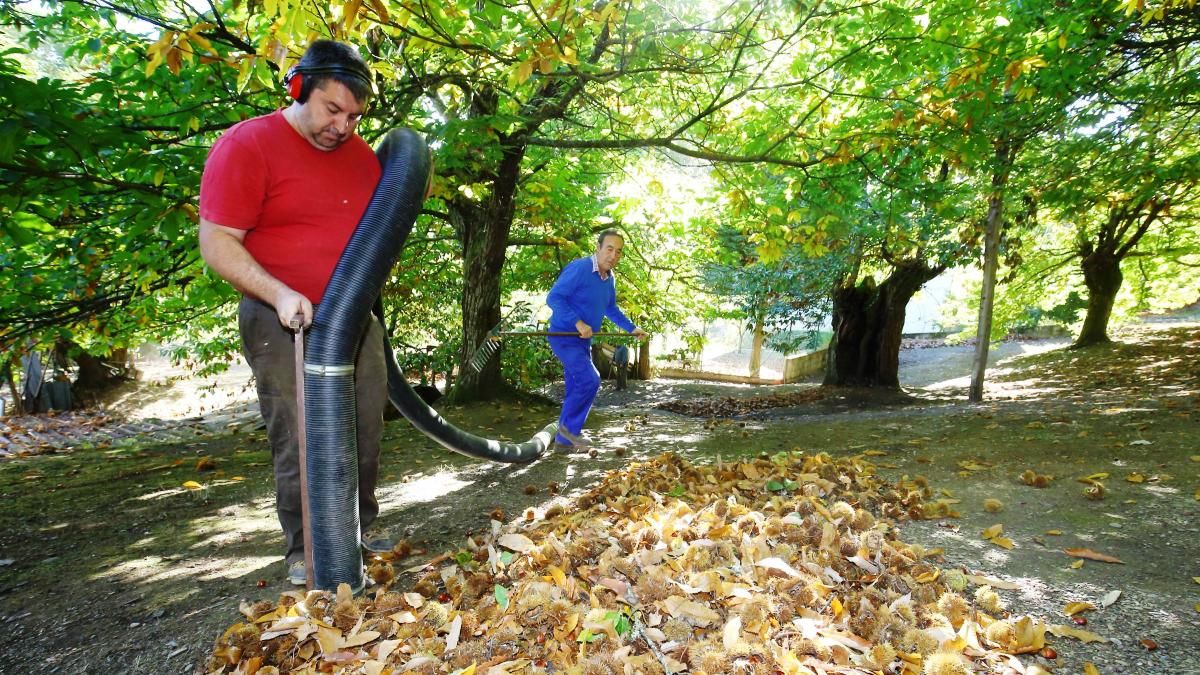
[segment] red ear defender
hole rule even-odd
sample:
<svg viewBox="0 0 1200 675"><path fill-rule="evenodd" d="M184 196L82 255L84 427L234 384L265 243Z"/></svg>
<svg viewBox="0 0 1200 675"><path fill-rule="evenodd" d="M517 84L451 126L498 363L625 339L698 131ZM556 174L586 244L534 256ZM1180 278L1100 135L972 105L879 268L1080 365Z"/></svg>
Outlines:
<svg viewBox="0 0 1200 675"><path fill-rule="evenodd" d="M285 82L289 96L294 100L299 100L300 98L303 86L303 74L296 71L293 67L285 78Z"/></svg>

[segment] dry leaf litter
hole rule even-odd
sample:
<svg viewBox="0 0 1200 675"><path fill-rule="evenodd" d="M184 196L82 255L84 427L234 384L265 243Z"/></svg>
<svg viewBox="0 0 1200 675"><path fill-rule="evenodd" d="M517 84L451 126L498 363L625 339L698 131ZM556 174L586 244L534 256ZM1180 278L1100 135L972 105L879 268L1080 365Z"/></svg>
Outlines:
<svg viewBox="0 0 1200 675"><path fill-rule="evenodd" d="M1046 644L1047 634L1101 640L1101 636L1031 618L1008 616L997 590L1014 586L936 565L939 553L897 540L893 520L952 516L952 500L938 499L922 477L886 483L862 457L843 459L793 452L736 463L696 466L670 453L610 474L566 508L552 505L541 518L530 512L508 527L495 520L490 535L469 538L464 549L412 570L423 574L406 593L389 588L395 575L388 560L375 560L369 572L377 585L356 599L345 585L336 592L286 592L277 600L242 606L246 618L218 637L208 666L211 673L348 673L381 674L558 672L585 675L605 673L865 673L963 675L974 672L1037 673L1043 669L1014 655L1053 652Z"/></svg>

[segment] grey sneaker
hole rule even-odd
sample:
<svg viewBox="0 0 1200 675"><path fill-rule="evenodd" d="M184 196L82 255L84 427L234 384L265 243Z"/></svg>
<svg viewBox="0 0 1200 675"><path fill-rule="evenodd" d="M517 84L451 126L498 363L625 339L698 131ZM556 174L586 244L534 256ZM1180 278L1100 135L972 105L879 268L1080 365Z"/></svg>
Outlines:
<svg viewBox="0 0 1200 675"><path fill-rule="evenodd" d="M290 564L288 567L287 576L289 582L294 585L303 586L307 586L307 579L305 562L301 560Z"/></svg>
<svg viewBox="0 0 1200 675"><path fill-rule="evenodd" d="M392 539L385 531L374 529L370 529L363 533L361 537L361 545L363 549L371 553L379 554L391 552L395 546L395 542Z"/></svg>

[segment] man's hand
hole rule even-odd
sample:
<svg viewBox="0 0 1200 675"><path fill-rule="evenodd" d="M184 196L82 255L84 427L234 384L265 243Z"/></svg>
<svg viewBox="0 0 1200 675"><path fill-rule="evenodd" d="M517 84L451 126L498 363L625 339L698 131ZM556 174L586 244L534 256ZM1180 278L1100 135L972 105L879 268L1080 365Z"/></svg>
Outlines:
<svg viewBox="0 0 1200 675"><path fill-rule="evenodd" d="M592 337L593 333L592 327L582 320L578 320L575 325L581 339L587 339Z"/></svg>
<svg viewBox="0 0 1200 675"><path fill-rule="evenodd" d="M294 317L302 315L304 319L303 327L307 328L312 322L314 311L310 300L303 295L286 287L279 291L274 300L273 304L280 322L284 327L289 327Z"/></svg>
<svg viewBox="0 0 1200 675"><path fill-rule="evenodd" d="M635 327L631 334L635 336L642 342L646 342L649 338L649 334L643 330L639 327Z"/></svg>

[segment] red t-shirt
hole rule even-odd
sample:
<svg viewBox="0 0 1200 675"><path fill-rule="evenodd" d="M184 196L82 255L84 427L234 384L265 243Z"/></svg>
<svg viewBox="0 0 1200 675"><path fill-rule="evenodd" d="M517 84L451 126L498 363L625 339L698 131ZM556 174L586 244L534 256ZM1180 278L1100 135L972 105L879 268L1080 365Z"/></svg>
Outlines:
<svg viewBox="0 0 1200 675"><path fill-rule="evenodd" d="M281 111L246 120L228 129L210 150L201 181L200 216L214 224L248 231L243 242L250 255L270 274L315 303L320 302L333 270L370 200L381 175L381 167L372 149L357 135L329 153L315 148L290 126Z"/></svg>

